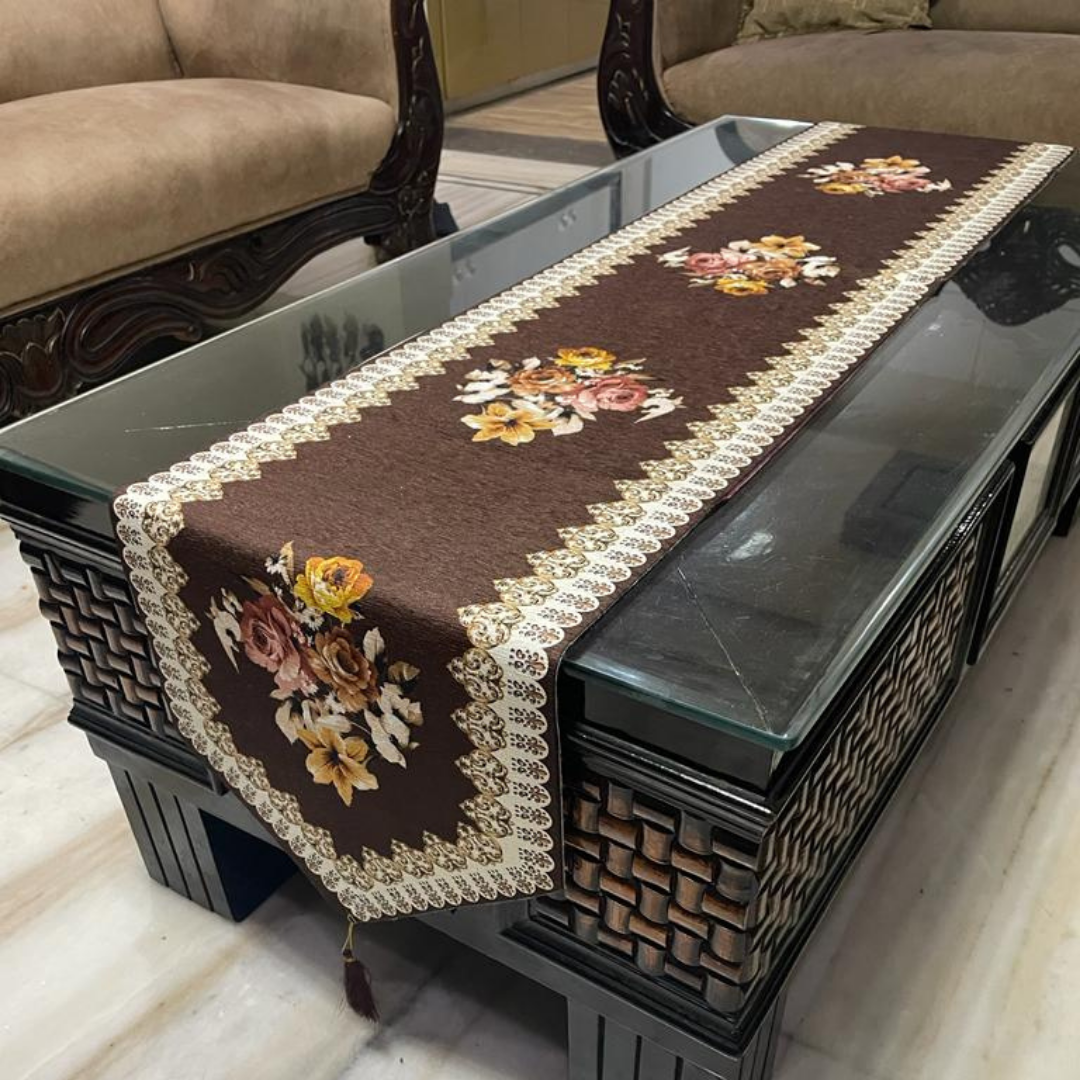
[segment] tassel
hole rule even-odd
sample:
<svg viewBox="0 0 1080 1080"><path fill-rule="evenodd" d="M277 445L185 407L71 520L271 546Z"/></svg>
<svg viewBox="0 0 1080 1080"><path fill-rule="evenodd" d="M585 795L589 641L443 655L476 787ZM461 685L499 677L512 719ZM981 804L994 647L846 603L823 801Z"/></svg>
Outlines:
<svg viewBox="0 0 1080 1080"><path fill-rule="evenodd" d="M356 956L354 950L354 932L357 921L350 916L348 922L347 936L342 951L344 966L344 984L346 1001L356 1013L373 1022L377 1023L379 1019L378 1009L373 995L369 973L364 965Z"/></svg>

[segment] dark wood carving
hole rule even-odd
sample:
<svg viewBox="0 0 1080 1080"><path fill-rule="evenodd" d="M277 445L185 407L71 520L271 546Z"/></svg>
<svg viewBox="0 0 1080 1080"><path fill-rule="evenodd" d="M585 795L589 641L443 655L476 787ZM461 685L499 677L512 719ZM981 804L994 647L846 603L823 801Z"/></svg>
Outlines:
<svg viewBox="0 0 1080 1080"><path fill-rule="evenodd" d="M688 130L693 126L672 112L665 101L654 65L654 28L655 0L612 0L599 64L598 85L601 116L610 145L618 157L626 156Z"/></svg>
<svg viewBox="0 0 1080 1080"><path fill-rule="evenodd" d="M248 314L312 257L354 237L367 237L389 258L433 240L432 205L442 141L442 102L422 0L388 0L392 7L399 90L399 119L394 141L366 190L176 258L0 319L0 425L21 418L173 351L179 343L194 343L213 333L216 324Z"/></svg>

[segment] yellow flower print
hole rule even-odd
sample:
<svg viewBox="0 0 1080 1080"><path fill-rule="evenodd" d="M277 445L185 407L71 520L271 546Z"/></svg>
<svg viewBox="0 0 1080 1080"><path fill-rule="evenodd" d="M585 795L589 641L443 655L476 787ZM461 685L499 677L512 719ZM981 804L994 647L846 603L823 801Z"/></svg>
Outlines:
<svg viewBox="0 0 1080 1080"><path fill-rule="evenodd" d="M832 195L852 195L863 194L866 190L865 185L860 183L828 182L817 186L820 192Z"/></svg>
<svg viewBox="0 0 1080 1080"><path fill-rule="evenodd" d="M772 235L761 238L755 246L765 251L795 259L801 259L813 252L821 250L819 245L808 242L803 235L787 237L776 235Z"/></svg>
<svg viewBox="0 0 1080 1080"><path fill-rule="evenodd" d="M917 159L909 159L899 155L894 155L887 158L869 158L864 160L862 164L865 169L895 168L907 170L919 167L922 163Z"/></svg>
<svg viewBox="0 0 1080 1080"><path fill-rule="evenodd" d="M302 728L296 733L310 751L305 763L316 784L333 784L338 794L346 806L351 806L354 790L377 790L379 785L377 778L367 769L366 764L369 757L369 747L363 739L358 737L343 738L338 732L329 727L320 726L312 730Z"/></svg>
<svg viewBox="0 0 1080 1080"><path fill-rule="evenodd" d="M320 610L336 618L344 624L350 623L354 616L350 606L367 594L373 584L371 576L364 572L364 564L358 560L336 556L331 558L313 557L308 559L302 574L298 576L293 587L296 597L309 607Z"/></svg>
<svg viewBox="0 0 1080 1080"><path fill-rule="evenodd" d="M548 418L541 410L525 403L517 403L513 406L502 402L492 402L482 413L463 417L462 422L476 430L472 442L497 439L514 446L532 442L537 431L553 429L557 422Z"/></svg>
<svg viewBox="0 0 1080 1080"><path fill-rule="evenodd" d="M611 368L617 358L613 353L603 349L591 347L582 347L578 348L561 348L557 350L558 358L554 361L558 366L575 368L590 371L605 371Z"/></svg>
<svg viewBox="0 0 1080 1080"><path fill-rule="evenodd" d="M740 297L744 296L761 295L770 292L769 286L765 281L736 278L719 278L715 283L716 291L732 296Z"/></svg>

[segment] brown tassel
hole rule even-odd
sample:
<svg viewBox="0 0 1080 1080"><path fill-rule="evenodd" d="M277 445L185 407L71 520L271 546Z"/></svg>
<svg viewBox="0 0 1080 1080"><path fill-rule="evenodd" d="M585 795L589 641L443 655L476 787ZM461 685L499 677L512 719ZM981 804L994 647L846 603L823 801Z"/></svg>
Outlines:
<svg viewBox="0 0 1080 1080"><path fill-rule="evenodd" d="M377 1023L379 1019L378 1009L373 995L369 973L364 965L356 956L354 950L354 931L357 921L350 916L348 922L347 936L342 951L344 966L344 984L346 1000L351 1008L358 1014L371 1021Z"/></svg>

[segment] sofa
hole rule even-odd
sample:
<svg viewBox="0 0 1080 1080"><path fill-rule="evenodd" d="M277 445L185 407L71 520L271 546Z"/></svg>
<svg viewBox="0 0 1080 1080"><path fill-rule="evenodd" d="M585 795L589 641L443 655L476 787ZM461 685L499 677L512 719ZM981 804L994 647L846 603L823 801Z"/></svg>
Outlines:
<svg viewBox="0 0 1080 1080"><path fill-rule="evenodd" d="M838 31L736 43L744 0L612 0L599 71L599 98L604 125L615 153L627 154L724 114L835 121L1075 145L1080 144L1080 0L932 0L932 30Z"/></svg>
<svg viewBox="0 0 1080 1080"><path fill-rule="evenodd" d="M442 104L421 0L0 0L0 144L3 148L3 181L0 185L0 424L28 414L212 332L255 309L307 260L346 239L365 237L392 257L432 239L432 200L442 138Z"/></svg>

